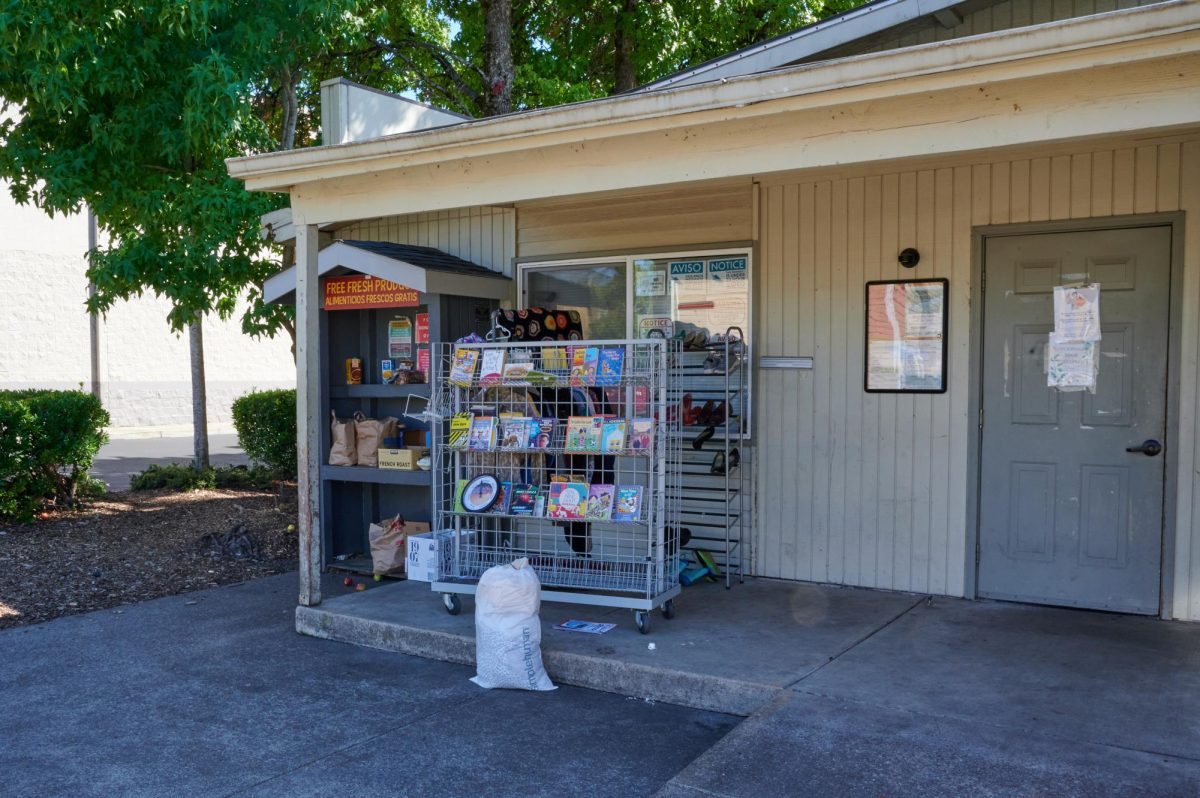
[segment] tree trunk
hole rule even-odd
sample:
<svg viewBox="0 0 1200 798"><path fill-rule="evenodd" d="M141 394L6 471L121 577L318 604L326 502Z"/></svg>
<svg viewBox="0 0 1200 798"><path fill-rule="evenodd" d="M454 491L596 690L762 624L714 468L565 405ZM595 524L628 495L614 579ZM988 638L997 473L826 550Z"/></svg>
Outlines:
<svg viewBox="0 0 1200 798"><path fill-rule="evenodd" d="M515 73L511 48L512 32L512 0L487 0L484 4L485 18L485 116L491 116L512 112L512 85Z"/></svg>
<svg viewBox="0 0 1200 798"><path fill-rule="evenodd" d="M297 93L299 78L299 71L294 71L286 66L281 69L280 80L281 87L280 92L282 110L281 149L290 150L294 148L296 127L297 127L299 111Z"/></svg>
<svg viewBox="0 0 1200 798"><path fill-rule="evenodd" d="M198 313L194 321L188 325L192 391L194 455L194 466L198 469L206 469L210 466L207 424L205 376L202 324L202 315Z"/></svg>
<svg viewBox="0 0 1200 798"><path fill-rule="evenodd" d="M617 14L614 36L614 95L637 87L636 67L633 58L636 39L636 14L638 0L623 0L623 4Z"/></svg>

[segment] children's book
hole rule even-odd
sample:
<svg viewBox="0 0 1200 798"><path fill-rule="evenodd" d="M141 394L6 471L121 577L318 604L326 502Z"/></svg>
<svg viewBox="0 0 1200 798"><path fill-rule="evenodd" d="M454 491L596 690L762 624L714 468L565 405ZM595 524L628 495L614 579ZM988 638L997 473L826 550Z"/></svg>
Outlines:
<svg viewBox="0 0 1200 798"><path fill-rule="evenodd" d="M520 450L528 447L529 431L531 419L522 417L506 418L501 419L500 450Z"/></svg>
<svg viewBox="0 0 1200 798"><path fill-rule="evenodd" d="M570 385L578 387L585 385L584 378L586 370L586 361L587 347L572 347L571 352Z"/></svg>
<svg viewBox="0 0 1200 798"><path fill-rule="evenodd" d="M539 486L531 484L519 484L512 487L512 498L508 512L513 515L523 515L532 516L537 506L539 495Z"/></svg>
<svg viewBox="0 0 1200 798"><path fill-rule="evenodd" d="M589 489L587 484L571 482L565 483L552 483L546 506L546 517L560 519L581 519L585 516Z"/></svg>
<svg viewBox="0 0 1200 798"><path fill-rule="evenodd" d="M510 513L511 503L513 499L513 484L509 481L502 481L499 486L499 494L490 511L491 513L496 514L506 515Z"/></svg>
<svg viewBox="0 0 1200 798"><path fill-rule="evenodd" d="M471 425L474 417L471 412L460 412L453 415L451 419L447 445L454 448L464 448L467 444Z"/></svg>
<svg viewBox="0 0 1200 798"><path fill-rule="evenodd" d="M468 449L482 451L492 450L495 445L497 418L488 416L479 416L472 421L468 442Z"/></svg>
<svg viewBox="0 0 1200 798"><path fill-rule="evenodd" d="M627 446L631 450L648 450L652 447L653 423L653 418L635 418L630 421Z"/></svg>
<svg viewBox="0 0 1200 798"><path fill-rule="evenodd" d="M529 426L529 435L527 448L543 450L551 448L554 442L555 418L542 418L540 419L531 419Z"/></svg>
<svg viewBox="0 0 1200 798"><path fill-rule="evenodd" d="M459 479L456 484L453 509L457 513L466 512L462 504L462 494L469 480L465 479Z"/></svg>
<svg viewBox="0 0 1200 798"><path fill-rule="evenodd" d="M564 450L568 452L600 452L600 440L603 427L603 419L600 417L572 416L568 420Z"/></svg>
<svg viewBox="0 0 1200 798"><path fill-rule="evenodd" d="M586 347L584 358L582 385L596 385L599 367L600 355L600 349L596 347Z"/></svg>
<svg viewBox="0 0 1200 798"><path fill-rule="evenodd" d="M596 385L605 386L615 386L620 384L622 376L625 353L624 348L607 348L600 351L599 368L596 378Z"/></svg>
<svg viewBox="0 0 1200 798"><path fill-rule="evenodd" d="M590 520L599 520L606 521L610 519L614 498L614 485L594 484L590 485L586 511L586 517Z"/></svg>
<svg viewBox="0 0 1200 798"><path fill-rule="evenodd" d="M501 382L503 374L505 359L505 349L488 349L483 351L480 363L480 373L479 382L484 385L497 384Z"/></svg>
<svg viewBox="0 0 1200 798"><path fill-rule="evenodd" d="M570 365L566 348L562 347L549 347L543 349L541 355L541 366L543 370L550 371L564 371L568 369Z"/></svg>
<svg viewBox="0 0 1200 798"><path fill-rule="evenodd" d="M627 423L625 419L616 419L603 421L601 440L601 452L620 452L625 449L627 433Z"/></svg>
<svg viewBox="0 0 1200 798"><path fill-rule="evenodd" d="M533 364L530 362L511 362L504 365L502 382L506 385L529 385L529 376L533 369Z"/></svg>
<svg viewBox="0 0 1200 798"><path fill-rule="evenodd" d="M579 482L587 483L586 477L582 475L574 473L567 473L555 472L550 475L550 484L558 483Z"/></svg>
<svg viewBox="0 0 1200 798"><path fill-rule="evenodd" d="M455 349L450 376L450 382L461 387L470 387L474 378L475 368L479 358L479 349Z"/></svg>
<svg viewBox="0 0 1200 798"><path fill-rule="evenodd" d="M610 520L617 521L640 521L642 493L644 489L640 486L618 486L616 490L614 504Z"/></svg>

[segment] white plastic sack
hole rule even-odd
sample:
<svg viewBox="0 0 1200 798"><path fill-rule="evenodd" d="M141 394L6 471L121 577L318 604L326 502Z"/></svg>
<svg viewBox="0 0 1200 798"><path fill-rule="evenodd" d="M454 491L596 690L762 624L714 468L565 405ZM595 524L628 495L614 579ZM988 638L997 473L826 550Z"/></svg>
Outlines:
<svg viewBox="0 0 1200 798"><path fill-rule="evenodd" d="M503 688L537 690L551 690L555 689L544 669L540 650L541 628L539 616L540 602L540 581L524 557L509 564L492 567L481 576L476 591L476 613L477 675L471 680L486 689Z"/></svg>

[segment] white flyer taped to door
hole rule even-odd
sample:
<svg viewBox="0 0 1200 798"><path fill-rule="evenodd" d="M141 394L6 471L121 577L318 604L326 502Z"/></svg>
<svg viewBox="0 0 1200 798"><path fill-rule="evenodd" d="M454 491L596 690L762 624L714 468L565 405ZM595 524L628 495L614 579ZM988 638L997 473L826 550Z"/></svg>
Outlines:
<svg viewBox="0 0 1200 798"><path fill-rule="evenodd" d="M1095 392L1098 373L1098 347L1096 341L1063 340L1057 332L1051 332L1045 352L1045 365L1048 386L1064 392L1083 391Z"/></svg>
<svg viewBox="0 0 1200 798"><path fill-rule="evenodd" d="M1054 316L1055 332L1061 341L1097 341L1101 340L1100 315L1100 286L1096 283L1083 286L1055 286L1054 291Z"/></svg>

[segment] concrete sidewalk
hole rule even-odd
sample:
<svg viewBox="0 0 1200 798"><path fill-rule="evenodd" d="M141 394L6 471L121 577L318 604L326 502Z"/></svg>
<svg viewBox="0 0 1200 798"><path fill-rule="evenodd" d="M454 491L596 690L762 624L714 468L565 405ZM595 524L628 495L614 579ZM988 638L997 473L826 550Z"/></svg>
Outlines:
<svg viewBox="0 0 1200 798"><path fill-rule="evenodd" d="M543 656L552 677L564 682L752 717L672 780L661 796L923 795L1198 796L1200 787L1200 625L1094 612L940 598L765 580L750 580L730 591L712 584L688 588L677 601L678 617L668 622L656 616L649 636L636 633L628 611L543 603ZM462 616L449 616L426 583L400 583L365 594L340 595L315 608L298 608L297 627L311 634L350 639L372 646L467 663L473 661L473 602L465 598ZM562 632L550 628L567 617L618 622L619 627L601 636Z"/></svg>
<svg viewBox="0 0 1200 798"><path fill-rule="evenodd" d="M241 585L215 589L0 632L0 796L304 796L355 795L488 796L649 795L733 727L737 718L566 687L551 693L484 691L469 682L470 668L303 637L294 633L295 573Z"/></svg>
<svg viewBox="0 0 1200 798"><path fill-rule="evenodd" d="M133 476L143 471L152 464L165 465L172 463L188 464L193 460L193 440L190 435L185 437L118 438L111 440L100 449L94 461L90 474L106 483L110 491L127 491ZM241 465L249 464L249 459L239 447L236 434L209 435L210 461L213 466Z"/></svg>

